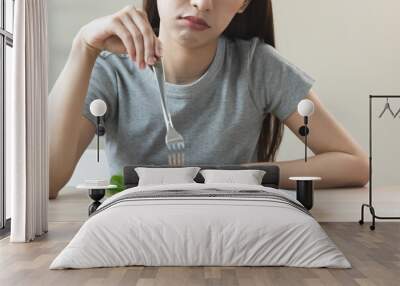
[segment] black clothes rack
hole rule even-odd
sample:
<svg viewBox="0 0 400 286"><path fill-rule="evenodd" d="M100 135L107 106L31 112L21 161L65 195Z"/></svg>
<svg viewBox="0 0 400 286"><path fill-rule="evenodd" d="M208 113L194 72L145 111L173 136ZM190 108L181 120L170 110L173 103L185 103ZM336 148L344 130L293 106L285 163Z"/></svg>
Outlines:
<svg viewBox="0 0 400 286"><path fill-rule="evenodd" d="M400 95L370 95L369 98L369 204L362 204L361 209L361 218L359 221L360 226L364 223L364 207L368 207L372 216L372 225L370 225L370 229L373 230L375 229L375 219L387 220L400 219L400 217L384 217L376 215L372 200L372 134L373 136L372 129L372 107L373 99L379 99L400 98Z"/></svg>

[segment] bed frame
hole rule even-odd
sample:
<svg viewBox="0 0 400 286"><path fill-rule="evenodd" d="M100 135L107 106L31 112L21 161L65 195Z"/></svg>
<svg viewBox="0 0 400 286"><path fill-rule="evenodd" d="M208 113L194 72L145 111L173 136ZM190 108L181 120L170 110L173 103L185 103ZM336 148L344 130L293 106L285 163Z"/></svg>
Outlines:
<svg viewBox="0 0 400 286"><path fill-rule="evenodd" d="M236 165L194 165L192 166L184 166L187 167L199 167L202 169L215 169L236 170L257 169L267 171L262 180L262 185L268 187L279 189L279 167L275 165L259 166L255 167ZM138 175L135 170L136 167L161 168L172 167L168 165L130 165L124 167L123 173L124 183L124 189L138 186L139 179ZM199 172L195 178L195 182L200 183L204 183L204 178Z"/></svg>
<svg viewBox="0 0 400 286"><path fill-rule="evenodd" d="M262 185L266 187L279 188L279 182L280 172L279 167L275 165L259 166L224 165L194 165L203 169L214 169L237 170L257 169L267 171L262 180ZM139 165L128 165L123 168L124 189L130 188L138 186L139 177L135 169L137 167L160 168L172 168L168 165L145 165L141 164ZM312 181L298 181L296 190L297 196L297 200L300 202L309 210L313 207L313 190ZM89 207L89 216L96 210L101 203L100 200L105 196L105 189L99 190L89 190L89 195L94 201ZM200 183L204 183L204 178L199 172L194 179L195 182ZM184 166L188 168L192 166Z"/></svg>
<svg viewBox="0 0 400 286"><path fill-rule="evenodd" d="M257 169L267 171L262 180L262 185L267 187L271 187L277 189L279 188L280 168L276 165L252 166L230 165L194 165L203 169L221 169L236 170ZM313 186L313 181L307 180L297 180L296 193L296 198L306 209L311 210L313 206L313 200L314 195ZM138 175L135 170L136 167L172 167L168 165L131 165L124 168L124 186L126 190L126 188L137 187L139 179ZM204 178L199 172L194 180L198 183L204 183Z"/></svg>
<svg viewBox="0 0 400 286"><path fill-rule="evenodd" d="M275 165L261 166L254 167L250 167L238 165L195 165L198 167L205 169L216 169L239 170L254 169L265 170L266 172L262 180L262 185L268 187L279 189L279 167ZM139 179L138 175L135 170L136 167L161 168L172 168L168 165L147 165L139 164L137 165L129 165L124 167L123 171L124 185L124 189L130 188L138 186ZM94 201L88 206L88 211L89 217L101 204L101 200L105 194L106 189L89 189L89 197ZM195 182L200 183L204 183L204 178L199 172L195 178ZM189 165L184 167L190 167Z"/></svg>

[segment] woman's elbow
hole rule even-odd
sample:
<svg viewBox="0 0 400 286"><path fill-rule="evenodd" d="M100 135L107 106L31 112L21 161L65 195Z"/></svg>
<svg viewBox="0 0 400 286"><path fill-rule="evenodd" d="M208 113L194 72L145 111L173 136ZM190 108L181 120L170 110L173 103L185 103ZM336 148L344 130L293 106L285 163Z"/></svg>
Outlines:
<svg viewBox="0 0 400 286"><path fill-rule="evenodd" d="M355 163L354 182L357 187L364 187L369 181L369 160L367 156L363 155L359 156L358 155Z"/></svg>

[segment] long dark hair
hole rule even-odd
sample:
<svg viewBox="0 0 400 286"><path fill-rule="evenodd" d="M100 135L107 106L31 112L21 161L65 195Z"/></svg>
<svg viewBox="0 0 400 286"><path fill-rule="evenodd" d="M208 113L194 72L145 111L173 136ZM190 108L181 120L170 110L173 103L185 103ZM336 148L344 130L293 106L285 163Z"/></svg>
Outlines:
<svg viewBox="0 0 400 286"><path fill-rule="evenodd" d="M275 42L272 5L271 0L250 0L251 2L243 13L235 15L231 22L224 32L224 35L231 38L238 38L247 40L256 37L263 39L265 43L275 47ZM283 123L276 117L269 112L264 119L262 129L260 133L258 144L258 162L271 161L275 161L277 152L282 141L284 129ZM144 0L143 7L146 12L151 25L154 30L158 32L160 21L157 5L157 0Z"/></svg>

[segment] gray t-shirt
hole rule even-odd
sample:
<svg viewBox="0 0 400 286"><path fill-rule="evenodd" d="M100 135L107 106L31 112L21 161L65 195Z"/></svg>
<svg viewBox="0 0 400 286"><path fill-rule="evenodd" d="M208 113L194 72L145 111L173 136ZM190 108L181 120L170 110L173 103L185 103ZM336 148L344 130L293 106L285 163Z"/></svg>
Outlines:
<svg viewBox="0 0 400 286"><path fill-rule="evenodd" d="M185 165L208 164L239 164L257 161L257 145L265 113L271 113L283 120L296 110L298 102L306 96L314 82L312 78L281 55L271 46L256 38L249 40L234 40L220 36L215 57L207 71L197 80L189 84L181 85L166 83L165 87L168 107L175 127L185 139ZM103 120L106 130L106 154L111 174L121 173L124 166L134 164L167 164L168 156L165 140L166 129L162 114L157 83L150 69L141 70L125 55L118 55L103 51L98 57L93 69L82 114L96 125L96 118L90 113L89 106L93 99L102 98L109 108Z"/></svg>

